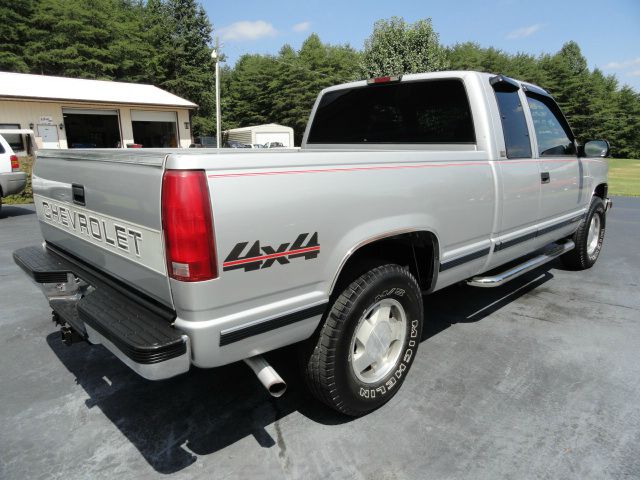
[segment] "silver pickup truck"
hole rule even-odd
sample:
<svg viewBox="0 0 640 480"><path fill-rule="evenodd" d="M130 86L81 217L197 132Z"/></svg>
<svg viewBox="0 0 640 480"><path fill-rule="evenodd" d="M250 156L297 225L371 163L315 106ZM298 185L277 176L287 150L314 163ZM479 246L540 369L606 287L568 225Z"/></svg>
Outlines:
<svg viewBox="0 0 640 480"><path fill-rule="evenodd" d="M14 260L44 289L67 344L80 340L103 345L144 378L159 380L187 372L191 365L209 369L245 359L273 395L282 394L286 385L260 354L297 342L308 387L324 403L348 415L362 415L382 405L398 391L417 353L423 322L423 296L463 280L476 287L496 287L558 256L575 270L592 267L602 247L607 209L607 142L598 139L579 146L553 98L544 89L500 75L461 71L386 77L323 89L316 102L300 150L114 150L39 151L33 174L34 200L45 244L15 251Z"/></svg>

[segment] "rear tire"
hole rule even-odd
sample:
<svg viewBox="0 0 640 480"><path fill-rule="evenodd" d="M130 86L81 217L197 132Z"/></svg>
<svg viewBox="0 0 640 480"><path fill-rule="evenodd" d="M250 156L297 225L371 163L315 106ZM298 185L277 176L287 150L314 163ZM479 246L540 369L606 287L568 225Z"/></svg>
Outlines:
<svg viewBox="0 0 640 480"><path fill-rule="evenodd" d="M394 264L387 264L372 269L362 275L345 288L335 299L321 326L313 337L302 346L302 366L304 375L311 392L323 403L347 415L360 416L378 408L390 400L402 384L415 357L421 336L423 317L422 293L415 279L408 270Z"/></svg>
<svg viewBox="0 0 640 480"><path fill-rule="evenodd" d="M596 262L601 250L604 238L606 221L605 209L603 200L599 197L593 196L591 203L585 219L574 234L572 238L575 244L575 248L565 254L561 258L564 265L574 270L584 270L592 267Z"/></svg>

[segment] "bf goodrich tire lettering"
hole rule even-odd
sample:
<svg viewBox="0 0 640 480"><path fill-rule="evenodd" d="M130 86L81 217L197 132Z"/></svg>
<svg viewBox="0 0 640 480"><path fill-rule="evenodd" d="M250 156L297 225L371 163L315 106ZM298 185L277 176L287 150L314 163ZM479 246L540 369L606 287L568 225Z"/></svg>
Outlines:
<svg viewBox="0 0 640 480"><path fill-rule="evenodd" d="M423 309L421 293L416 281L409 271L397 265L389 264L372 269L355 280L340 293L333 303L320 330L308 343L303 358L303 369L309 386L313 394L324 403L343 413L354 416L363 415L385 404L400 388L416 355L421 335L423 319ZM391 324L404 316L406 329L398 322L397 335L389 333L388 338L389 359L394 360L392 366L380 360L383 375L380 379L374 374L359 374L354 371L353 358L357 356L354 338L363 322L381 308L391 319ZM384 337L384 325L378 334L380 338ZM363 369L371 373L371 368L364 365ZM370 361L375 369L375 357Z"/></svg>

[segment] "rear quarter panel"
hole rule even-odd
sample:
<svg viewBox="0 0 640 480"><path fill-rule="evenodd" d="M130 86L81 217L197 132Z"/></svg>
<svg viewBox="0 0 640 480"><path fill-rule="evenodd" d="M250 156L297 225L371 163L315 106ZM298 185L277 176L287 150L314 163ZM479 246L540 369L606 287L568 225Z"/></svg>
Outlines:
<svg viewBox="0 0 640 480"><path fill-rule="evenodd" d="M495 198L493 166L483 151L450 152L397 151L309 151L290 154L262 152L205 156L170 156L166 168L203 168L207 171L212 202L220 277L215 280L193 284L171 281L177 317L176 326L191 334L195 364L208 367L223 364L301 340L311 335L320 318L315 317L275 331L273 335L260 335L217 349L219 332L327 302L333 283L344 260L354 248L374 237L405 231L431 231L439 238L441 258L489 242L494 219ZM225 269L224 264L239 258L229 254L243 244L239 257L246 256L255 242L259 242L260 254L289 249L301 234L306 234L302 247L316 234L319 252L316 258L291 258L283 264L276 261L253 270L247 268ZM478 270L483 265L481 259L467 268Z"/></svg>

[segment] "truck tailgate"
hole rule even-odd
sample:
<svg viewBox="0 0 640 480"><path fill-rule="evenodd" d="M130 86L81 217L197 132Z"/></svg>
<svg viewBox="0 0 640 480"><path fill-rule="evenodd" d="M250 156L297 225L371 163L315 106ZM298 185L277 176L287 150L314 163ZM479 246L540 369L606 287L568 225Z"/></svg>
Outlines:
<svg viewBox="0 0 640 480"><path fill-rule="evenodd" d="M34 201L43 236L47 242L168 306L172 306L172 302L164 255L161 213L160 209L163 168L166 151L137 151L134 155L125 150L38 151L33 173Z"/></svg>

